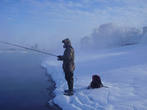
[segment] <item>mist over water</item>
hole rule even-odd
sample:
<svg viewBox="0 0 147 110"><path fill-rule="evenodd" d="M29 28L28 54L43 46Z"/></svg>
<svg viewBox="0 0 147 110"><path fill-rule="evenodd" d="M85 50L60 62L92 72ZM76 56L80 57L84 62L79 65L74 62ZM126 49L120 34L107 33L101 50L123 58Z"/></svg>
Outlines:
<svg viewBox="0 0 147 110"><path fill-rule="evenodd" d="M26 39L20 37L9 36L9 32L7 35L5 31L2 32L2 29L0 32L5 34L1 34L0 39L3 41L8 41L8 42L17 44L32 48L30 47L35 47L33 46L37 45L37 49L46 51L52 53L59 55L57 54L63 53L64 49L63 48L62 40L66 38L69 38L71 41L72 45L75 49L76 53L77 52L84 50L93 50L98 49L96 50L102 49L119 47L128 45L132 45L141 43L146 44L147 40L147 27L138 28L134 27L122 26L117 24L111 23L107 23L99 25L97 28L96 28L92 30L91 34L88 35L78 40L71 39L73 38L69 36L67 36L57 39L55 39L43 36L42 38L38 36L40 36L41 35L35 36L30 37L32 38L26 37ZM16 47L0 44L0 49L11 48L16 48ZM4 35L5 37L2 36Z"/></svg>
<svg viewBox="0 0 147 110"><path fill-rule="evenodd" d="M103 24L98 27L99 28L94 29L90 35L86 36L81 39L81 45L80 45L82 49L98 49L111 48L123 46L128 45L132 45L137 44L141 42L142 42L143 39L147 39L145 38L147 37L145 33L146 33L146 28L141 29L139 28L131 27L119 26L115 24L111 23L106 23L108 24Z"/></svg>

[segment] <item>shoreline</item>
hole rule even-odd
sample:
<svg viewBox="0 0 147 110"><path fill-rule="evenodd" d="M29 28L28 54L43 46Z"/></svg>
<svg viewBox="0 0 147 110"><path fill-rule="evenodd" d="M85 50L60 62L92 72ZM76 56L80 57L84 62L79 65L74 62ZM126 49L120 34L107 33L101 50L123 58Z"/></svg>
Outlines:
<svg viewBox="0 0 147 110"><path fill-rule="evenodd" d="M48 100L48 105L49 109L58 110L62 110L62 108L57 104L53 101L56 96L57 95L53 92L56 90L56 82L55 82L50 74L48 74L47 69L41 66L45 71L45 76L49 77L48 78L48 82L51 82L48 84L53 86L50 86L46 89L51 91L48 91L50 95L50 99L49 97L50 100ZM50 84L51 83L53 84Z"/></svg>

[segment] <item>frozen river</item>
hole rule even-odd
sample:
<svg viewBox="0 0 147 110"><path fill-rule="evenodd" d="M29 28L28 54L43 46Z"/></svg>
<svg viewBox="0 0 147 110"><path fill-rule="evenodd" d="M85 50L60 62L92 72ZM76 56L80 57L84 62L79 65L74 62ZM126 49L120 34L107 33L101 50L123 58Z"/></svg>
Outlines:
<svg viewBox="0 0 147 110"><path fill-rule="evenodd" d="M33 53L25 53L15 52L11 53L5 52L1 52L0 55L0 110L58 110L60 109L56 106L50 107L48 104L48 100L53 98L54 96L53 91L55 87L55 83L52 81L51 77L46 74L46 70L45 70L40 66L43 59L43 56L37 55Z"/></svg>

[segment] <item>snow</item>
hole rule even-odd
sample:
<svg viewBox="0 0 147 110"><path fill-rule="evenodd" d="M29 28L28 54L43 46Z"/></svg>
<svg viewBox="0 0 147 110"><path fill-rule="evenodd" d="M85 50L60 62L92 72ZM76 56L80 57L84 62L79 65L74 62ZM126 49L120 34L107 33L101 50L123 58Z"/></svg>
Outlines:
<svg viewBox="0 0 147 110"><path fill-rule="evenodd" d="M74 73L74 88L76 92L73 96L67 96L63 95L64 89L67 89L67 86L62 69L62 62L57 61L56 59L50 58L46 59L41 66L45 67L56 83L56 87L57 87L55 91L56 97L52 100L57 104L64 110L147 110L147 85L146 87L147 81L147 50L147 45L135 45L133 46L128 46L124 47L105 50L101 50L96 52L86 53L80 53L76 52L76 69ZM105 86L108 86L108 88L103 87L99 89L84 89L90 84L91 78L93 74L97 74L101 76L102 81Z"/></svg>

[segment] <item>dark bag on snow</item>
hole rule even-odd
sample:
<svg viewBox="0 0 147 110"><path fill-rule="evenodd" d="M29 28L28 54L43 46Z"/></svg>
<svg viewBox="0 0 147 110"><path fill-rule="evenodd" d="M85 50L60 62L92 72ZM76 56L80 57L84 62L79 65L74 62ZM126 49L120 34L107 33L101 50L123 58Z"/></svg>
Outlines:
<svg viewBox="0 0 147 110"><path fill-rule="evenodd" d="M100 76L96 75L93 75L92 77L92 81L88 87L88 89L93 88L98 88L103 87L103 86Z"/></svg>

